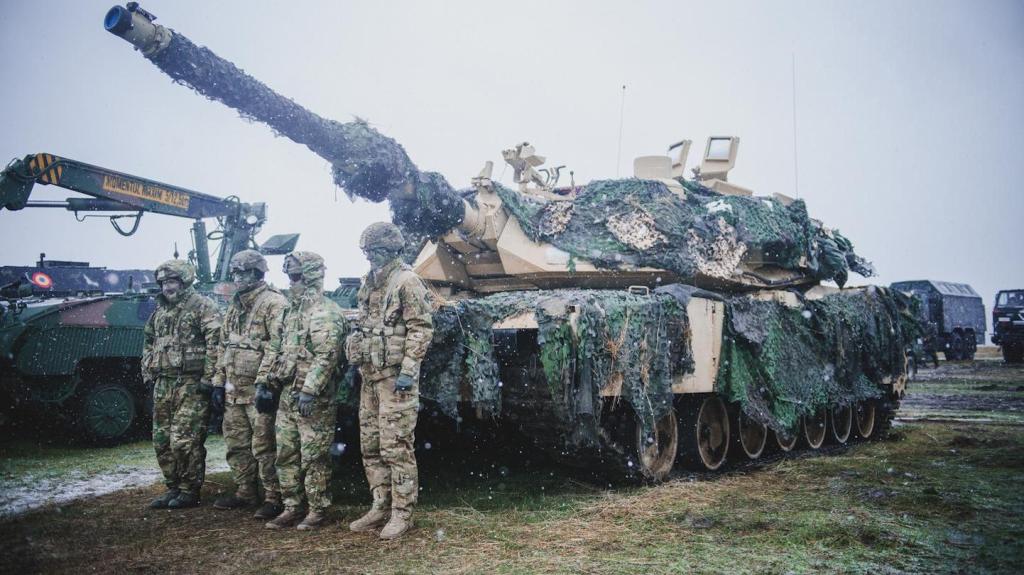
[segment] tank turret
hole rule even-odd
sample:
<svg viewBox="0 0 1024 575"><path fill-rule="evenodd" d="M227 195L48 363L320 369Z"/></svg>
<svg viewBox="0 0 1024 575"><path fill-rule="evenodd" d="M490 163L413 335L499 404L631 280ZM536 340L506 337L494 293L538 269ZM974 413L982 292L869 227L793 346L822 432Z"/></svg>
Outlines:
<svg viewBox="0 0 1024 575"><path fill-rule="evenodd" d="M738 290L812 285L823 279L845 284L849 269L870 276L871 266L854 254L850 241L809 217L804 202L779 195L760 197L728 180L727 175L736 160L739 138L711 137L692 179L683 177L689 140L669 148L678 157L652 156L636 159L634 177L558 187L563 166L542 169L545 160L528 142L503 151L503 159L513 168L518 189L510 189L491 179L492 163L487 162L469 190L456 191L441 174L418 170L401 145L361 121L343 123L323 118L274 91L229 62L174 31L155 23L155 17L132 2L126 7L114 6L105 17L105 29L131 43L168 76L309 148L331 163L335 183L350 194L374 201L389 200L394 219L413 243L407 251L419 273L447 295L481 294L522 289L626 287L632 285L654 286L681 281L708 288Z"/></svg>

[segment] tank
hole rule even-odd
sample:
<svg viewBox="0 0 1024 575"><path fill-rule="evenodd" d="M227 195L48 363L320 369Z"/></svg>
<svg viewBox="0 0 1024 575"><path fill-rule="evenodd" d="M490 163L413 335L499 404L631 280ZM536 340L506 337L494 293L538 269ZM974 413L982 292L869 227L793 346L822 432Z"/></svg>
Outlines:
<svg viewBox="0 0 1024 575"><path fill-rule="evenodd" d="M454 426L492 422L560 461L656 481L668 477L678 463L713 471L731 461L754 460L770 449L789 451L801 443L809 448L884 435L906 385L906 349L917 328L904 295L876 286L843 289L851 271L869 277L874 270L842 234L809 217L805 203L779 194L759 194L727 180L738 154L738 137L712 136L690 178L685 173L691 141L669 145L667 155L637 158L632 178L563 184L562 166L548 168L531 143L519 142L500 153L514 173L514 188L492 180L493 162L486 161L469 189L455 190L441 174L419 170L399 144L362 122L341 123L319 117L179 33L154 23L155 17L133 4L108 11L104 28L125 39L172 79L303 145L331 163L334 182L351 195L390 203L393 220L406 233L408 259L436 294L435 336L422 370L421 392L427 414L440 414Z"/></svg>

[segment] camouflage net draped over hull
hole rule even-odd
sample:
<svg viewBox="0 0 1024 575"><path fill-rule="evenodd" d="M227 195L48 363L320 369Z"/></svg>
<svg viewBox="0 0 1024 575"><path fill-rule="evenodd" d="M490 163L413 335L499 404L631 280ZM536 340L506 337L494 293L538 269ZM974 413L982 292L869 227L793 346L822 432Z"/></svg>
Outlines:
<svg viewBox="0 0 1024 575"><path fill-rule="evenodd" d="M332 164L334 181L347 192L374 202L390 200L395 222L416 239L442 234L455 226L464 218L461 198L440 174L419 171L396 141L377 132L364 121L345 123L325 119L272 90L231 63L175 32L168 46L149 59L176 82L189 86L199 94L233 108L245 119L263 122L277 133L303 145Z"/></svg>
<svg viewBox="0 0 1024 575"><path fill-rule="evenodd" d="M539 326L537 337L543 373L556 412L563 421L572 423L575 432L571 442L596 446L601 388L621 381L621 395L637 413L645 430L653 429L654 422L666 413L672 404L671 375L692 371L693 361L683 336L688 332L686 309L670 295L638 296L624 292L569 290L552 291L503 293L479 299L457 301L435 312L433 342L423 367L422 396L435 402L445 414L456 418L460 397L467 392L472 405L493 416L500 415L503 384L491 329L496 321L533 311Z"/></svg>
<svg viewBox="0 0 1024 575"><path fill-rule="evenodd" d="M738 402L746 414L777 431L795 432L800 418L824 406L849 404L883 395L880 383L906 374L904 351L916 335L915 324L906 300L884 288L869 288L830 295L820 300L805 301L802 309L794 309L773 301L760 301L747 297L733 297L727 303L722 359L718 376L718 391L726 400Z"/></svg>
<svg viewBox="0 0 1024 575"><path fill-rule="evenodd" d="M583 187L573 201L550 201L496 185L497 193L531 239L549 242L576 258L587 260L602 268L649 267L667 269L685 280L698 274L729 279L746 254L759 250L766 262L792 271L805 266L815 280L835 280L841 287L846 281L850 269L866 276L874 274L871 265L855 254L851 243L837 232L826 232L809 219L804 201L796 200L788 206L774 199L721 195L691 182L684 182L688 189L684 200L659 181L628 179L596 181Z"/></svg>

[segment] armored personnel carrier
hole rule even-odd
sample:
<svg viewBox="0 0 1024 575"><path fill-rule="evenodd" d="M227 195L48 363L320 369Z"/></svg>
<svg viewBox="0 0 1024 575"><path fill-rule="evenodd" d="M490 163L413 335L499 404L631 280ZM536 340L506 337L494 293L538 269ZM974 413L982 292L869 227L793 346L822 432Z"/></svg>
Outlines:
<svg viewBox="0 0 1024 575"><path fill-rule="evenodd" d="M731 460L757 459L769 447L787 452L800 443L810 448L884 435L906 385L906 348L916 328L902 295L880 287L842 289L851 270L867 277L873 271L845 237L808 216L804 202L776 194L761 195L727 180L738 154L738 137L710 137L692 178L684 177L691 141L670 146L668 155L637 158L633 178L562 185L560 168L544 168L545 161L528 142L503 150L502 159L514 169L515 189L492 180L493 162L486 162L468 190L455 190L442 175L419 170L399 144L362 122L340 123L315 115L179 33L155 23L155 17L132 3L108 11L104 28L127 41L172 79L305 146L331 163L335 183L352 195L390 203L393 219L406 234L408 259L436 294L435 337L423 369L421 396L455 424L475 419L498 422L562 462L625 472L655 481L666 478L677 462L713 471ZM840 288L820 285L830 279Z"/></svg>

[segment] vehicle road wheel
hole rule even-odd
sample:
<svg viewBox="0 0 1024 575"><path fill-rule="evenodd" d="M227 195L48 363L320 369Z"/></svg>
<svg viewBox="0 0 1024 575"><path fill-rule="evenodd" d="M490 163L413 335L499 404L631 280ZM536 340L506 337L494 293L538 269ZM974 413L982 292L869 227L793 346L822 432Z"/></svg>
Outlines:
<svg viewBox="0 0 1024 575"><path fill-rule="evenodd" d="M790 452L795 448L800 436L799 431L787 435L773 430L773 435L775 438L775 444L781 452ZM798 431L802 426L802 421L798 426Z"/></svg>
<svg viewBox="0 0 1024 575"><path fill-rule="evenodd" d="M821 407L814 413L804 417L803 424L803 438L806 446L812 449L819 449L822 445L826 436L828 425L828 411L825 407Z"/></svg>
<svg viewBox="0 0 1024 575"><path fill-rule="evenodd" d="M712 471L719 469L726 462L730 437L729 417L724 403L718 396L712 396L693 404L682 423L683 427L683 460L689 468Z"/></svg>
<svg viewBox="0 0 1024 575"><path fill-rule="evenodd" d="M634 438L634 447L642 476L653 482L661 482L668 478L676 459L679 444L677 415L674 409L670 408L669 412L656 423L652 436L643 432L642 426L636 424Z"/></svg>
<svg viewBox="0 0 1024 575"><path fill-rule="evenodd" d="M830 419L831 423L830 427L832 440L839 444L845 444L849 439L851 432L853 420L853 408L849 405L832 408L834 409L830 410Z"/></svg>
<svg viewBox="0 0 1024 575"><path fill-rule="evenodd" d="M748 459L754 460L760 457L764 450L767 442L768 434L768 429L766 425L752 419L745 413L741 409L737 409L733 418L732 423L736 431L735 435L737 444Z"/></svg>
<svg viewBox="0 0 1024 575"><path fill-rule="evenodd" d="M857 434L860 438L867 439L871 438L875 430L875 418L876 410L874 401L867 400L857 404L854 415L854 420L856 428Z"/></svg>
<svg viewBox="0 0 1024 575"><path fill-rule="evenodd" d="M102 443L115 441L123 437L131 430L136 418L135 399L125 386L114 383L97 385L88 390L81 405L79 416L79 422L84 432L93 440Z"/></svg>

